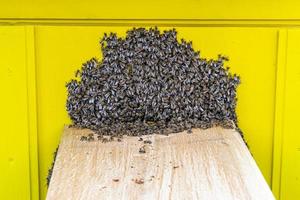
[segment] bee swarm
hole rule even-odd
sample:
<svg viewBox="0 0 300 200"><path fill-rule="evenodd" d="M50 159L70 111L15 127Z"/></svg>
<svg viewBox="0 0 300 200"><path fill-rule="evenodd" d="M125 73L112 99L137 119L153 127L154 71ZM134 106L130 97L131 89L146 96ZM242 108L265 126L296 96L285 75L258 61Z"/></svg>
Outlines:
<svg viewBox="0 0 300 200"><path fill-rule="evenodd" d="M207 60L200 57L199 52L194 50L191 43L184 40L178 41L176 29L161 32L156 28L134 28L128 31L125 38L118 37L116 33L105 34L100 42L103 58L100 62L94 58L83 65L82 69L76 72L76 76L79 76L80 80L72 80L67 84L68 94L66 107L75 127L88 128L93 130L100 135L107 135L114 136L127 135L134 136L152 134L166 134L179 132L193 128L206 128L216 125L227 127L234 127L233 121L236 125L237 117L235 112L236 102L236 89L240 81L238 76L230 74L223 66L227 59L221 56L216 60Z"/></svg>

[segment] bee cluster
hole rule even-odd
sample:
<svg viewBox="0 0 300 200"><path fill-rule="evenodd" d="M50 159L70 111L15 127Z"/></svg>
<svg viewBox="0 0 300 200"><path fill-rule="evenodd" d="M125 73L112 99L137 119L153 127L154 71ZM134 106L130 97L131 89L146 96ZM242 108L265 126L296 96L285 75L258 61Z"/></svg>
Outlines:
<svg viewBox="0 0 300 200"><path fill-rule="evenodd" d="M53 170L56 159L58 151L58 147L59 148L58 146L53 154L53 160L51 164L51 166L48 170L48 175L47 173L46 182L48 188L49 186L53 172Z"/></svg>
<svg viewBox="0 0 300 200"><path fill-rule="evenodd" d="M103 58L100 62L94 58L83 64L82 69L76 72L76 76L79 76L79 80L72 80L67 83L68 94L66 107L74 126L91 129L101 135L117 136L124 135L134 136L158 133L163 134L175 133L194 128L207 128L217 124L226 127L231 127L235 126L237 119L235 111L236 103L236 89L240 81L238 76L229 73L228 68L224 68L224 62L227 58L220 56L215 60L208 60L200 58L199 51L193 50L192 43L184 40L178 41L176 29L161 32L156 28L134 28L128 31L125 38L118 37L116 33L105 34L100 42Z"/></svg>

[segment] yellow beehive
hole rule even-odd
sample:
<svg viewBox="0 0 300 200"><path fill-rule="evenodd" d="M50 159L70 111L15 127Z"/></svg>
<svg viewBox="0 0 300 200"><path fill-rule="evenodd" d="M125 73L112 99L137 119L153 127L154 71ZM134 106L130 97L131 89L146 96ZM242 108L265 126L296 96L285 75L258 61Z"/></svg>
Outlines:
<svg viewBox="0 0 300 200"><path fill-rule="evenodd" d="M242 83L238 90L238 103L237 110L240 127L243 131L252 153L265 178L271 187L275 196L283 200L300 199L300 136L297 131L300 91L300 69L298 59L300 52L300 2L291 0L283 1L263 1L256 0L244 2L236 0L230 1L211 1L203 2L191 0L142 1L135 0L123 1L54 1L48 3L41 0L20 2L16 0L11 0L7 2L0 2L0 104L1 108L0 171L0 199L44 199L46 195L46 175L52 159L52 154L57 146L65 123L70 123L65 109L66 90L64 86L81 64L92 57L101 58L98 42L103 33L112 31L124 35L126 30L133 26L158 26L162 29L177 28L180 37L193 41L194 48L200 50L202 57L215 58L221 53L228 56L230 60L227 64L231 67L231 71L240 75Z"/></svg>

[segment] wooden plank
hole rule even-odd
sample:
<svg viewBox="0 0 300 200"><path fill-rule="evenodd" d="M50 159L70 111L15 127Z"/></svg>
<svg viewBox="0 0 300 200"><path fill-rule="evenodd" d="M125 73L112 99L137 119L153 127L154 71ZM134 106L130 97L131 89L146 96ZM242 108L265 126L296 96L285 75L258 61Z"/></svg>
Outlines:
<svg viewBox="0 0 300 200"><path fill-rule="evenodd" d="M47 200L60 199L223 199L262 199L266 200L274 198L260 171L240 136L235 130L215 127L207 130L194 129L192 135L184 132L167 136L157 135L143 136L144 140L151 140L152 144L145 144L137 137L126 137L120 142L116 141L105 143L99 141L85 142L80 141L80 137L91 132L90 130L78 130L65 127L47 196ZM144 145L147 153L139 153L139 149Z"/></svg>

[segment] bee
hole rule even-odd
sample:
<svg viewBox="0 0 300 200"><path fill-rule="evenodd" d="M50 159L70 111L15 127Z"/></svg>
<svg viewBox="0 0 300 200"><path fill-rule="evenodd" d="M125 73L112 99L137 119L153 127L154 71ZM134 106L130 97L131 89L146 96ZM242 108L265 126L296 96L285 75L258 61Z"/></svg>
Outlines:
<svg viewBox="0 0 300 200"><path fill-rule="evenodd" d="M144 140L144 144L152 144L152 141L150 140Z"/></svg>
<svg viewBox="0 0 300 200"><path fill-rule="evenodd" d="M90 141L94 141L94 137L89 137L88 136L87 141L92 142Z"/></svg>
<svg viewBox="0 0 300 200"><path fill-rule="evenodd" d="M81 70L76 70L75 75L75 77L79 77L81 72L79 71Z"/></svg>
<svg viewBox="0 0 300 200"><path fill-rule="evenodd" d="M89 139L85 136L81 136L80 141L87 141Z"/></svg>
<svg viewBox="0 0 300 200"><path fill-rule="evenodd" d="M108 141L108 139L107 138L103 138L102 141L102 143L107 143Z"/></svg>
<svg viewBox="0 0 300 200"><path fill-rule="evenodd" d="M139 148L139 153L144 154L142 153L146 153L146 151L144 146L143 146Z"/></svg>
<svg viewBox="0 0 300 200"><path fill-rule="evenodd" d="M98 135L97 138L98 140L102 140L103 138L103 136L102 135Z"/></svg>

